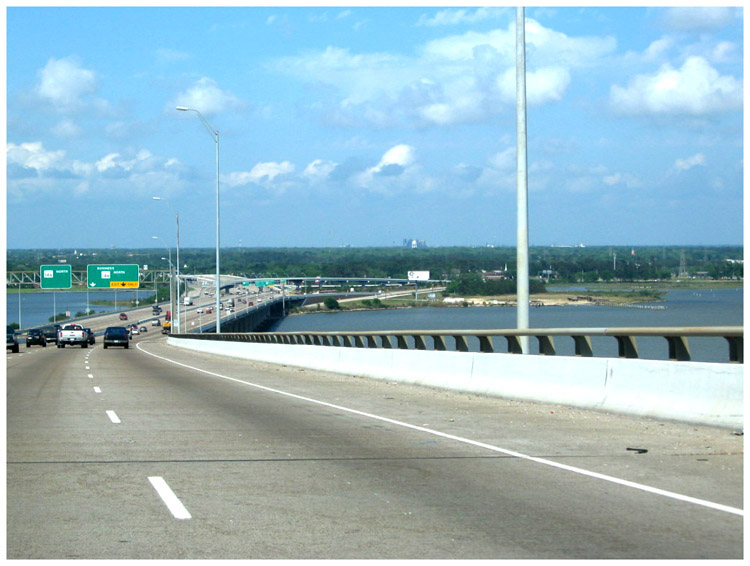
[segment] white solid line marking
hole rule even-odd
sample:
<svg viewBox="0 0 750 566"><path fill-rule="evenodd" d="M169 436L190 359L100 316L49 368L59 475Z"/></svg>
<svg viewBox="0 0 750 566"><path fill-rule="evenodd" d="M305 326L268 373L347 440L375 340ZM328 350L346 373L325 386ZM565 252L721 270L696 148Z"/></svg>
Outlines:
<svg viewBox="0 0 750 566"><path fill-rule="evenodd" d="M550 460L529 455L461 437L369 413L275 389L234 378L192 366L164 357L152 353L142 348L140 343L135 346L144 353L182 367L277 394L366 417L460 442L507 455L590 477L674 499L738 515L743 516L745 510L700 499L665 490L567 465Z"/></svg>
<svg viewBox="0 0 750 566"><path fill-rule="evenodd" d="M96 393L101 393L101 389L99 387L95 387L93 388Z"/></svg>
<svg viewBox="0 0 750 566"><path fill-rule="evenodd" d="M170 511L176 519L190 519L192 518L190 514L171 489L162 477L149 477L148 479Z"/></svg>
<svg viewBox="0 0 750 566"><path fill-rule="evenodd" d="M106 412L113 424L120 424L121 422L119 418L113 410L107 410Z"/></svg>

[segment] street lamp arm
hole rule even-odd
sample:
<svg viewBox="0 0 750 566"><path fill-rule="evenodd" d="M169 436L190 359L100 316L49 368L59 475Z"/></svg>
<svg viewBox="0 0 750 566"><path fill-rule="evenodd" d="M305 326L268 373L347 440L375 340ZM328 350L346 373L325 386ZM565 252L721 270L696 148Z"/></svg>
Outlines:
<svg viewBox="0 0 750 566"><path fill-rule="evenodd" d="M177 106L176 109L180 111L192 111L196 113L204 126L215 141L218 139L219 134L218 130L215 130L211 125L198 110L192 108L181 106Z"/></svg>

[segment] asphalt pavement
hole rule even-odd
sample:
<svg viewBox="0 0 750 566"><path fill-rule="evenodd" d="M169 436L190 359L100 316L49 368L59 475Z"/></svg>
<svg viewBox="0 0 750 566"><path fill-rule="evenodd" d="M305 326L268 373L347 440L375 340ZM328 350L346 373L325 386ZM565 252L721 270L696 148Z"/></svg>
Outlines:
<svg viewBox="0 0 750 566"><path fill-rule="evenodd" d="M416 559L742 558L743 552L743 438L735 431L597 413L560 406L510 401L194 353L168 346L163 335L153 331L134 338L130 349L92 347L59 349L34 347L7 356L7 559L181 559Z"/></svg>

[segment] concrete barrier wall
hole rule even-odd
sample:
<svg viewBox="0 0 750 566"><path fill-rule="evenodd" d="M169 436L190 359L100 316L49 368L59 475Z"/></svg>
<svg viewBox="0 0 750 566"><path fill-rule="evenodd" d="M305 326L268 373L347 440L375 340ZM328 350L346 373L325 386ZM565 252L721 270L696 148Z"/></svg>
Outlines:
<svg viewBox="0 0 750 566"><path fill-rule="evenodd" d="M520 400L555 403L588 409L738 429L744 429L743 364L660 361L628 359L477 353L268 344L207 340L195 340L169 337L170 345L208 353L319 370Z"/></svg>

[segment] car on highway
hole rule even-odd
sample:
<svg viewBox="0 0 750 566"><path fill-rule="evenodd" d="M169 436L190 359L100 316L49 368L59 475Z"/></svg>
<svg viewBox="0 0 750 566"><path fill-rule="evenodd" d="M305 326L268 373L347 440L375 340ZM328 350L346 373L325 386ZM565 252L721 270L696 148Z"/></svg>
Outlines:
<svg viewBox="0 0 750 566"><path fill-rule="evenodd" d="M95 335L93 331L89 328L85 328L84 330L88 333L88 344L92 345L95 344Z"/></svg>
<svg viewBox="0 0 750 566"><path fill-rule="evenodd" d="M41 329L45 336L47 343L51 342L57 344L57 337L60 326L59 324L55 324L57 325L46 326Z"/></svg>
<svg viewBox="0 0 750 566"><path fill-rule="evenodd" d="M161 323L159 319L153 319L151 323L152 326L161 326Z"/></svg>
<svg viewBox="0 0 750 566"><path fill-rule="evenodd" d="M128 320L127 314L125 313L120 313L119 318L121 320Z"/></svg>
<svg viewBox="0 0 750 566"><path fill-rule="evenodd" d="M140 334L139 328L137 326L133 326L130 330L131 335L136 335Z"/></svg>
<svg viewBox="0 0 750 566"><path fill-rule="evenodd" d="M20 349L17 336L15 330L10 326L6 324L6 349L10 349L14 353L18 353Z"/></svg>
<svg viewBox="0 0 750 566"><path fill-rule="evenodd" d="M42 347L46 347L47 341L46 337L42 329L32 329L27 333L26 340L26 346L27 348L33 345L41 345Z"/></svg>
<svg viewBox="0 0 750 566"><path fill-rule="evenodd" d="M143 333L148 331L148 328L145 326L141 326L140 328L140 332Z"/></svg>
<svg viewBox="0 0 750 566"><path fill-rule="evenodd" d="M109 346L123 346L125 349L129 348L129 342L130 338L127 329L124 327L108 327L103 336L103 348L105 349Z"/></svg>

